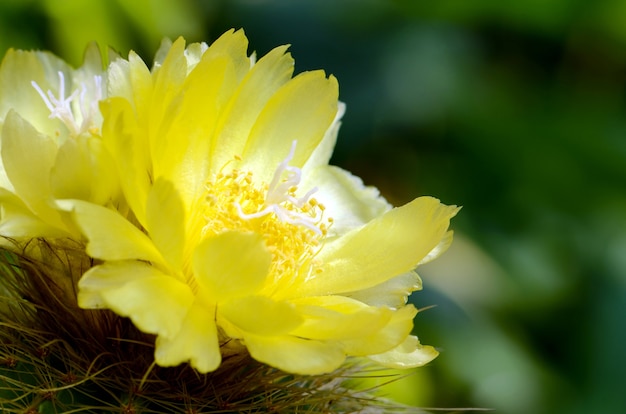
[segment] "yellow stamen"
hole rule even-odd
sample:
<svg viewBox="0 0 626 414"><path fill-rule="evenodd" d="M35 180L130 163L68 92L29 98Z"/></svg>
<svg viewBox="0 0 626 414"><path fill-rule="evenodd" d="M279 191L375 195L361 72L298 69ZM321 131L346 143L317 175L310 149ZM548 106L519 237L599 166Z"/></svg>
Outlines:
<svg viewBox="0 0 626 414"><path fill-rule="evenodd" d="M313 259L321 247L333 219L323 218L323 206L310 196L314 190L308 192L302 197L296 198L301 171L295 167L288 166L295 148L295 141L289 156L278 167L270 184L255 182L253 172L233 169L229 172L219 172L214 179L206 183L205 188L204 226L202 230L202 237L219 234L226 231L253 232L262 235L268 250L272 255L272 264L269 275L275 282L282 278L281 286L285 286L285 280L293 280L300 277L306 278L311 272L316 272L316 265ZM281 177L286 172L287 178Z"/></svg>

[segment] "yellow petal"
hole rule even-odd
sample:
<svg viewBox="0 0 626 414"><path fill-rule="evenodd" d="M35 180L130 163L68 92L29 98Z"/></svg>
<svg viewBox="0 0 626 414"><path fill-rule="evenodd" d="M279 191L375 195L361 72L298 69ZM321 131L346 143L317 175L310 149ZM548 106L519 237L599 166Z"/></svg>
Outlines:
<svg viewBox="0 0 626 414"><path fill-rule="evenodd" d="M401 369L420 367L430 362L438 356L438 351L431 346L425 345L421 345L417 337L413 336L409 336L404 342L393 349L384 353L375 355L369 355L370 359L386 367Z"/></svg>
<svg viewBox="0 0 626 414"><path fill-rule="evenodd" d="M104 305L119 315L129 317L138 328L144 332L171 337L178 333L184 318L193 302L194 296L189 286L161 272L152 266L139 262L119 262L102 264L93 268L87 272L79 282L79 306L96 305L98 293Z"/></svg>
<svg viewBox="0 0 626 414"><path fill-rule="evenodd" d="M97 204L105 205L112 201L114 201L120 196L121 190L118 172L115 166L115 162L105 147L101 139L94 137L89 137L86 141L84 151L88 152L91 156L91 171L93 179L90 201ZM59 161L57 160L57 166Z"/></svg>
<svg viewBox="0 0 626 414"><path fill-rule="evenodd" d="M302 323L302 318L296 311L294 306L285 302L278 302L266 297L258 296L249 296L241 298L236 298L218 303L218 314L243 331L263 336L271 336L282 335L290 332Z"/></svg>
<svg viewBox="0 0 626 414"><path fill-rule="evenodd" d="M153 72L154 76L154 94L162 99L151 102L153 108L159 108L163 111L165 111L163 104L168 104L172 101L172 97L177 94L187 75L187 61L184 55L185 45L185 40L180 36L172 45L168 52L166 57L161 65L154 68ZM156 110L156 116L167 116L167 114Z"/></svg>
<svg viewBox="0 0 626 414"><path fill-rule="evenodd" d="M392 313L391 309L370 307L352 299L339 296L329 296L325 297L311 297L294 300L297 310L304 318L304 323L292 332L293 335L305 338L341 340L359 338L372 335L371 333L382 329L390 319Z"/></svg>
<svg viewBox="0 0 626 414"><path fill-rule="evenodd" d="M155 360L161 366L175 366L188 361L195 368L201 373L205 373L216 370L221 362L221 357L218 339L217 329L214 319L214 309L208 309L195 301L184 318L181 328L175 337L169 338L161 336L157 337L155 345Z"/></svg>
<svg viewBox="0 0 626 414"><path fill-rule="evenodd" d="M380 284L394 277L410 271L440 242L447 230L450 218L454 216L458 210L455 206L445 206L432 197L421 197L403 206L394 209L341 237L335 242L326 244L316 258L322 263L322 272L296 287L296 291L301 295L323 295L361 290Z"/></svg>
<svg viewBox="0 0 626 414"><path fill-rule="evenodd" d="M167 104L166 112L161 118L160 123L156 125L151 141L154 177L164 177L174 183L186 205L190 205L207 179L211 140L219 115L236 87L234 68L232 62L222 56L209 59L209 55L205 55L188 76L173 100ZM167 98L155 95L159 100Z"/></svg>
<svg viewBox="0 0 626 414"><path fill-rule="evenodd" d="M294 140L297 140L296 152L289 165L301 167L320 143L337 112L338 87L336 79L332 76L326 78L323 71L313 71L299 74L281 87L268 101L256 121L250 133L249 139L242 156L247 166L255 173L255 178L269 183L276 168L287 156Z"/></svg>
<svg viewBox="0 0 626 414"><path fill-rule="evenodd" d="M157 67L162 65L169 52L171 48L173 43L170 38L163 38L155 54L153 67Z"/></svg>
<svg viewBox="0 0 626 414"><path fill-rule="evenodd" d="M291 336L268 337L253 335L245 335L245 343L252 357L256 360L287 372L304 375L316 375L331 372L338 368L345 361L345 354L336 344L322 341L303 339Z"/></svg>
<svg viewBox="0 0 626 414"><path fill-rule="evenodd" d="M50 175L57 153L57 144L49 137L39 133L26 121L14 111L10 111L2 128L2 145L1 150L2 162L7 175L13 186L15 192L34 213L43 221L55 227L64 228L63 223L58 212L50 206L51 191L50 186Z"/></svg>
<svg viewBox="0 0 626 414"><path fill-rule="evenodd" d="M104 118L102 133L105 146L116 162L116 166L119 173L120 182L126 200L140 224L146 226L145 205L148 193L151 186L151 163L147 149L147 139L138 129L133 110L127 100L119 98L112 98L101 103L100 108Z"/></svg>
<svg viewBox="0 0 626 414"><path fill-rule="evenodd" d="M307 160L302 169L303 173L303 178L307 176L309 171L321 166L327 166L330 160L336 144L337 136L343 115L345 114L346 106L344 102L338 102L336 114L330 126L327 130L322 140Z"/></svg>
<svg viewBox="0 0 626 414"><path fill-rule="evenodd" d="M14 194L0 187L0 204L1 208L0 233L3 237L15 238L28 237L26 238L45 237L49 237L53 238L60 237L67 237L66 229L55 227L41 220L25 205L21 199Z"/></svg>
<svg viewBox="0 0 626 414"><path fill-rule="evenodd" d="M392 308L399 308L405 305L410 294L411 293L422 288L422 283L421 279L417 273L413 271L392 278L378 285L365 289L354 292L346 292L344 295L352 298L372 306L384 306Z"/></svg>
<svg viewBox="0 0 626 414"><path fill-rule="evenodd" d="M79 200L58 200L57 205L63 210L73 212L74 219L88 240L87 253L92 257L105 260L126 260L130 259L143 260L163 265L164 261L160 253L148 236L141 231L117 212L101 206Z"/></svg>
<svg viewBox="0 0 626 414"><path fill-rule="evenodd" d="M247 55L248 41L243 30L239 30L235 31L231 29L227 32L223 34L211 44L207 51L203 54L202 58L208 57L211 59L215 56L227 56L229 60L233 63L237 80L240 81L248 71L250 67L250 61Z"/></svg>
<svg viewBox="0 0 626 414"><path fill-rule="evenodd" d="M252 67L235 92L226 108L217 128L211 151L211 164L212 172L217 172L225 163L242 154L252 128L257 118L271 96L292 77L294 62L290 54L285 54L287 46L281 46L274 49L262 58Z"/></svg>
<svg viewBox="0 0 626 414"><path fill-rule="evenodd" d="M92 202L96 204L106 204L119 194L117 174L113 166L113 161L104 148L100 139L92 136L80 136L65 141L59 148L50 177L52 195L58 199L79 199Z"/></svg>
<svg viewBox="0 0 626 414"><path fill-rule="evenodd" d="M235 232L227 232L207 239L197 246L193 254L193 267L196 278L209 294L214 295L215 301L223 301L232 298L252 295L259 291L267 277L272 257L265 247L260 235Z"/></svg>
<svg viewBox="0 0 626 414"><path fill-rule="evenodd" d="M110 97L119 97L129 101L133 101L133 87L130 72L131 65L129 61L124 59L119 58L110 63L107 72L107 87ZM149 69L143 64L148 77L150 77Z"/></svg>
<svg viewBox="0 0 626 414"><path fill-rule="evenodd" d="M80 68L77 69L78 78L82 80L85 77L90 77L96 74L101 73L106 65L102 58L102 54L97 42L91 41L86 47L84 52L83 63Z"/></svg>
<svg viewBox="0 0 626 414"><path fill-rule="evenodd" d="M162 275L158 270L145 263L134 261L122 261L120 262L108 262L94 267L88 270L80 279L78 285L79 290L77 296L79 306L86 309L105 308L108 306L101 293L109 289L117 289L132 281L144 279L156 275Z"/></svg>
<svg viewBox="0 0 626 414"><path fill-rule="evenodd" d="M413 327L413 319L418 312L411 304L398 310L394 311L389 321L383 328L376 331L371 331L369 335L358 338L342 340L341 343L348 355L360 356L364 356L386 352L402 343L410 333Z"/></svg>
<svg viewBox="0 0 626 414"><path fill-rule="evenodd" d="M71 79L69 66L56 56L46 52L35 52L16 50L8 50L0 66L0 119L4 118L9 110L14 110L27 120L40 132L53 136L59 126L59 120L49 118L50 112L43 100L31 83L36 82L45 91L52 89L56 94L58 87L51 87L58 84L58 71L65 73L65 79Z"/></svg>
<svg viewBox="0 0 626 414"><path fill-rule="evenodd" d="M162 255L173 268L181 269L183 264L183 253L185 245L185 212L180 197L171 183L163 179L157 179L150 191L146 206L146 223L148 232L152 241Z"/></svg>
<svg viewBox="0 0 626 414"><path fill-rule="evenodd" d="M114 60L110 65L107 71L108 80L107 84L108 88L109 96L123 98L134 105L134 108L140 110L139 117L145 114L150 107L153 88L153 82L152 75L149 69L143 61L135 52L131 51L127 60L121 59Z"/></svg>
<svg viewBox="0 0 626 414"><path fill-rule="evenodd" d="M422 265L434 260L445 252L450 246L453 240L453 231L448 231L441 240L438 245L433 248L420 262L419 265Z"/></svg>
<svg viewBox="0 0 626 414"><path fill-rule="evenodd" d="M391 209L390 204L383 198L375 187L365 186L360 178L338 167L324 165L307 172L300 188L307 189L315 187L319 189L313 196L326 207L325 213L334 220L329 232L330 236L345 234L349 231L363 225Z"/></svg>
<svg viewBox="0 0 626 414"><path fill-rule="evenodd" d="M205 42L187 44L185 55L187 60L188 72L191 71L200 60L205 51L207 50L208 46ZM158 51L155 57L155 64L160 64L158 57L159 52ZM160 50L163 46L163 42L160 48ZM170 42L170 48L171 46L171 40Z"/></svg>

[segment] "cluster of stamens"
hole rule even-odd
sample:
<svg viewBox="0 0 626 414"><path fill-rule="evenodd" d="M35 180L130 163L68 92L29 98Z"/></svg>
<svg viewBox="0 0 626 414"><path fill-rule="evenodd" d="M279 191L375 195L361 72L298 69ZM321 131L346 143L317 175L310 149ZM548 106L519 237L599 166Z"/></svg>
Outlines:
<svg viewBox="0 0 626 414"><path fill-rule="evenodd" d="M278 167L271 182L263 185L255 184L253 172L233 169L228 172L219 172L214 179L206 184L206 205L204 235L215 234L231 230L257 233L263 236L266 246L272 255L272 268L269 273L277 280L287 277L305 277L316 268L313 258L319 250L332 222L332 218L324 218L325 207L311 195L317 190L313 189L300 197L296 196L301 173L300 169L287 165L293 157L295 141L290 154Z"/></svg>
<svg viewBox="0 0 626 414"><path fill-rule="evenodd" d="M59 118L69 130L71 136L78 136L84 133L98 134L99 129L95 121L96 116L99 112L98 103L103 97L102 76L96 76L93 77L93 97L88 96L89 90L85 82L81 83L80 88L74 90L69 96L65 97L65 78L63 72L59 71L59 92L57 98L50 89L45 93L39 85L34 81L30 82L37 91L50 111L49 119Z"/></svg>

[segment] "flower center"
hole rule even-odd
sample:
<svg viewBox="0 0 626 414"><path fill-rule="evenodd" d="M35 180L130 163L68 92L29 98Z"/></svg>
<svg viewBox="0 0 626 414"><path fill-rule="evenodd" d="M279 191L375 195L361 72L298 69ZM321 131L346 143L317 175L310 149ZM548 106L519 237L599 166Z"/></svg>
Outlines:
<svg viewBox="0 0 626 414"><path fill-rule="evenodd" d="M324 206L311 196L318 189L314 188L301 197L296 196L302 172L299 168L288 165L294 154L296 141L285 160L279 164L270 183L256 183L252 172L234 169L227 173L221 172L211 181L206 184L206 204L205 217L206 223L202 231L203 236L233 230L261 234L272 257L271 276L274 282L281 280L282 285L286 281L307 277L311 272L317 271L314 257L318 252L332 222L332 218L324 218Z"/></svg>
<svg viewBox="0 0 626 414"><path fill-rule="evenodd" d="M74 90L69 96L65 97L65 80L63 72L59 71L59 95L57 98L50 89L45 93L35 81L30 82L37 91L50 111L49 119L57 118L62 121L67 128L72 136L78 136L87 132L95 135L99 134L99 127L97 122L97 118L99 114L98 103L103 97L102 76L93 76L93 84L81 81L80 88Z"/></svg>

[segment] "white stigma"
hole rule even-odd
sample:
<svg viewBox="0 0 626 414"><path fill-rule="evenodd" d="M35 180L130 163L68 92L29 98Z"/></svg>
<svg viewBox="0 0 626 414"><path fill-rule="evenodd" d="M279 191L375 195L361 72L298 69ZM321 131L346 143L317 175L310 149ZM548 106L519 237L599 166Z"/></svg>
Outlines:
<svg viewBox="0 0 626 414"><path fill-rule="evenodd" d="M98 113L98 102L103 98L102 85L102 76L93 76L94 86L94 96L90 99L87 86L84 82L81 82L80 88L75 90L67 97L65 95L65 78L63 72L59 71L59 94L57 98L50 89L45 93L35 81L30 82L37 91L50 111L49 119L57 118L63 122L69 130L71 135L76 136L89 131L93 127L95 127L95 117Z"/></svg>
<svg viewBox="0 0 626 414"><path fill-rule="evenodd" d="M317 191L317 187L312 188L302 197L294 197L292 190L298 186L301 180L302 169L293 166L289 166L289 162L293 159L297 142L294 139L289 153L285 159L279 164L268 187L263 209L255 213L248 214L244 213L239 203L235 203L239 216L244 219L251 219L258 218L274 213L279 220L290 224L303 226L313 231L317 234L322 234L321 229L317 226L315 217L285 208L284 204L288 203L298 208L301 208L308 203L311 196Z"/></svg>

